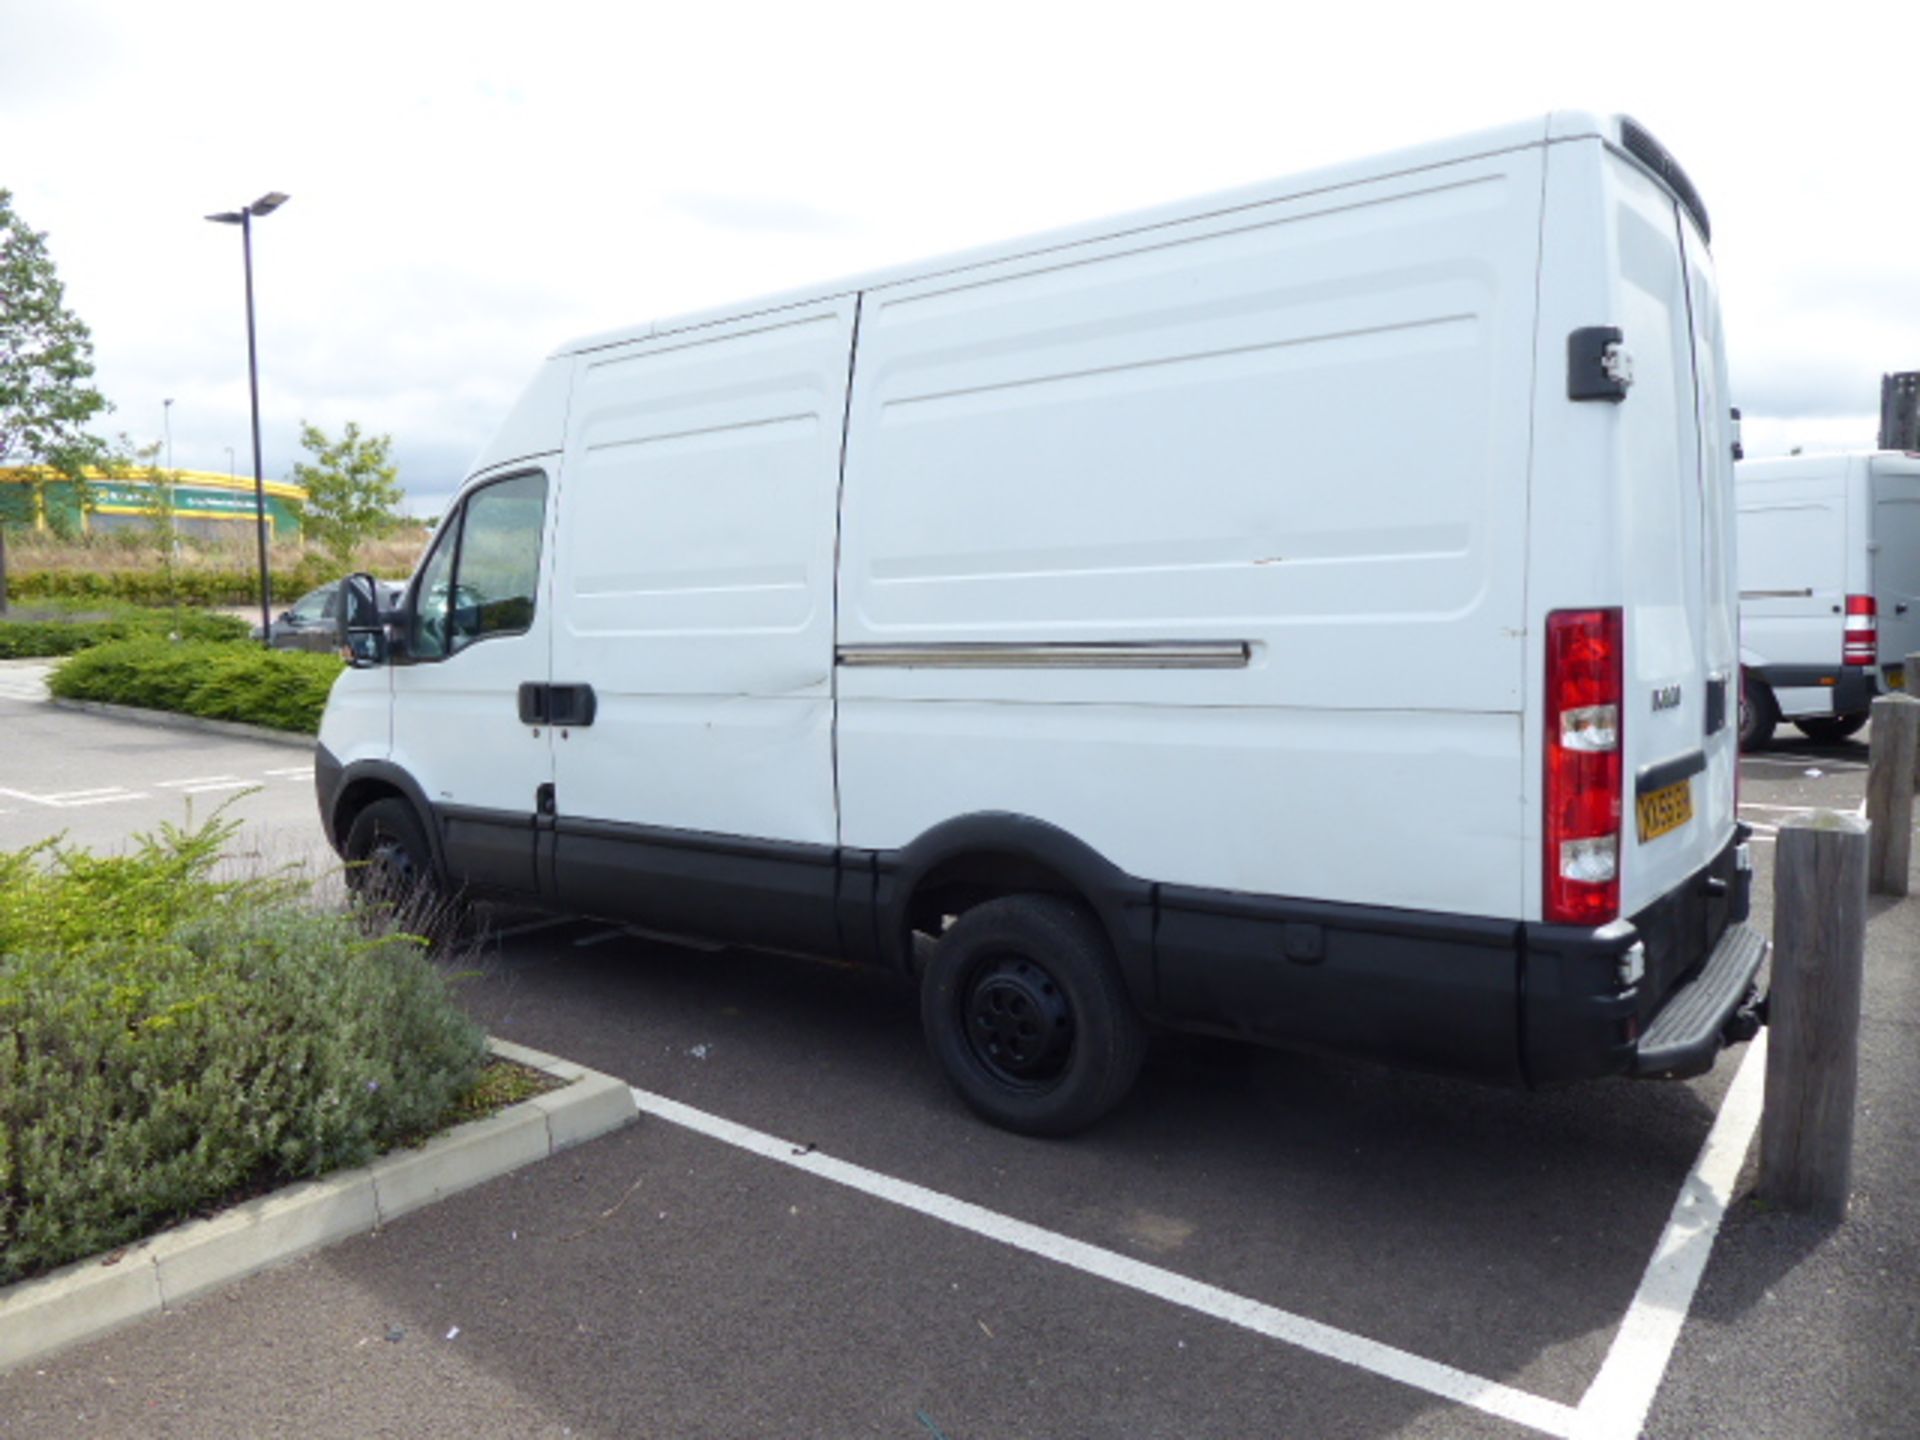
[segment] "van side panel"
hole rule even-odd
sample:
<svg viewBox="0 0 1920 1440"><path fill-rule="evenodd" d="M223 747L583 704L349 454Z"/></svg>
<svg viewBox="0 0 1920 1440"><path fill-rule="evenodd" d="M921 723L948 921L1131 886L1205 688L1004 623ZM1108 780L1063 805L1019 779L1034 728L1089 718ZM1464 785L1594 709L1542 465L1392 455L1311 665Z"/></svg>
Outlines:
<svg viewBox="0 0 1920 1440"><path fill-rule="evenodd" d="M1833 675L1841 660L1842 608L1847 587L1847 483L1844 457L1777 466L1769 462L1745 462L1738 481L1741 638L1744 658L1767 681L1782 716L1824 715L1832 712L1832 688L1805 682L1816 674Z"/></svg>
<svg viewBox="0 0 1920 1440"><path fill-rule="evenodd" d="M840 780L843 842L886 851L952 815L1009 808L1066 828L1132 876L1245 891L1513 917L1521 904L1520 778L1526 470L1529 396L1541 154L1535 146L869 292L865 297L842 501ZM1179 668L1155 646L1211 645L1212 668ZM1114 647L1075 662L1048 651L1063 642ZM965 665L937 646L974 647Z"/></svg>
<svg viewBox="0 0 1920 1440"><path fill-rule="evenodd" d="M659 882L642 908L663 929L682 922L727 939L728 894L704 894L699 877L715 869L721 890L757 894L799 891L798 911L821 918L827 940L788 933L788 943L829 943L835 830L832 776L832 573L841 434L856 305L851 298L580 355L568 431L555 576L552 683L593 686L598 709L590 725L562 728L554 746L557 844L554 874L562 901L586 910L634 909L635 888ZM675 853L675 831L754 838L751 855L703 841L713 865Z"/></svg>

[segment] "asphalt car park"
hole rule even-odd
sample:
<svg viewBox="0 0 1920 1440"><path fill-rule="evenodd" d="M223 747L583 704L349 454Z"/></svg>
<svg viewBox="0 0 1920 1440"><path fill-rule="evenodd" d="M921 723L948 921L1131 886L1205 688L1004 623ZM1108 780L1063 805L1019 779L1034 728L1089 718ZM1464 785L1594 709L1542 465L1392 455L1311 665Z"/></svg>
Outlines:
<svg viewBox="0 0 1920 1440"><path fill-rule="evenodd" d="M624 1077L641 1092L641 1124L170 1315L0 1380L0 1433L620 1435L1397 1435L1636 1435L1680 1341L1682 1413L1652 1412L1648 1434L1704 1435L1747 1358L1689 1346L1681 1325L1758 1112L1751 1048L1689 1083L1605 1082L1534 1096L1214 1040L1162 1037L1128 1103L1091 1132L1068 1142L1026 1139L982 1125L949 1092L920 1045L913 992L901 981L844 966L686 944L588 920L500 914L475 950L453 960L467 1005L495 1033ZM1788 742L1743 764L1743 815L1769 829L1803 806L1858 807L1867 747ZM1705 1293L1735 1318L1768 1315L1743 1280ZM1759 829L1755 923L1769 923L1771 847ZM1726 1433L1822 1434L1817 1428L1768 1429L1766 1413Z"/></svg>

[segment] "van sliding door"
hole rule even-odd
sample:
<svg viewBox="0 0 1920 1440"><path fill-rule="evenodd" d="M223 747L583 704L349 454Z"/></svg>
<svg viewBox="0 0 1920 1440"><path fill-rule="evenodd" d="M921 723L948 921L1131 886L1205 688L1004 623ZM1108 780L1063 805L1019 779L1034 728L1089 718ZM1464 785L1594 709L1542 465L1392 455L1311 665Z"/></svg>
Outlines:
<svg viewBox="0 0 1920 1440"><path fill-rule="evenodd" d="M552 658L553 688L591 687L591 723L555 726L555 886L563 903L583 911L634 916L659 929L686 928L716 938L832 950L836 823L833 766L833 578L838 470L857 299L850 296L586 353L579 358L566 444Z"/></svg>

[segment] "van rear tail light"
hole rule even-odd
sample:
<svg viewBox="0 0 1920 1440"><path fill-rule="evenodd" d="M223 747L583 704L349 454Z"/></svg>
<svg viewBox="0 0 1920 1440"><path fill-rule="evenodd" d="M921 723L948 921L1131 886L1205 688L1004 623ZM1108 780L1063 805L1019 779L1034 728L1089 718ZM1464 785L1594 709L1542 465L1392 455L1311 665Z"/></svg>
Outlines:
<svg viewBox="0 0 1920 1440"><path fill-rule="evenodd" d="M1871 666L1877 662L1877 601L1872 595L1847 595L1845 603L1842 661L1844 665Z"/></svg>
<svg viewBox="0 0 1920 1440"><path fill-rule="evenodd" d="M1602 925L1618 916L1622 785L1622 705L1623 683L1622 612L1617 608L1551 612L1547 621L1544 876L1543 912L1548 922Z"/></svg>

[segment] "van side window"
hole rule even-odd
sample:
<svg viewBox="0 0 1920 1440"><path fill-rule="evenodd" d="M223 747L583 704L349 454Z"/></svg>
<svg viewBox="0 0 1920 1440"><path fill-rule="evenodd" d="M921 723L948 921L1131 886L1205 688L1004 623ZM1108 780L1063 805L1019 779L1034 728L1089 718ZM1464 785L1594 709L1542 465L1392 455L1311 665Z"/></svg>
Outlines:
<svg viewBox="0 0 1920 1440"><path fill-rule="evenodd" d="M456 561L450 629L452 650L486 637L527 632L533 620L544 522L545 477L534 473L505 480L478 490L468 499Z"/></svg>
<svg viewBox="0 0 1920 1440"><path fill-rule="evenodd" d="M410 655L417 660L443 659L447 653L447 614L454 557L463 511L454 511L443 520L431 552L422 568L416 590L409 648Z"/></svg>
<svg viewBox="0 0 1920 1440"><path fill-rule="evenodd" d="M546 480L543 475L529 474L490 484L472 492L458 511L447 519L416 585L411 653L416 660L442 659L483 638L527 632L533 620L544 523Z"/></svg>

